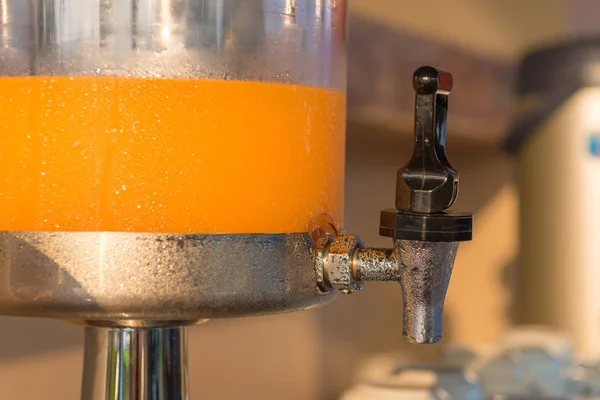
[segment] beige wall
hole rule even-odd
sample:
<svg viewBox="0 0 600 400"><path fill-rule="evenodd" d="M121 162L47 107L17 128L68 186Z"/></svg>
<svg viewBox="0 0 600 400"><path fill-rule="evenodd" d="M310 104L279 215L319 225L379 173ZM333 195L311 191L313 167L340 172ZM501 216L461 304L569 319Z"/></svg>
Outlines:
<svg viewBox="0 0 600 400"><path fill-rule="evenodd" d="M573 21L566 17L567 6L575 0L511 0L493 1L471 0L437 1L425 3L421 0L349 0L351 10L382 22L392 27L451 44L489 56L504 59L514 59L520 56L525 50L542 42L563 38L575 30L567 25ZM594 0L576 0L580 3L587 2L577 8L589 8ZM597 2L593 5L596 12L598 6ZM598 15L583 12L582 15Z"/></svg>

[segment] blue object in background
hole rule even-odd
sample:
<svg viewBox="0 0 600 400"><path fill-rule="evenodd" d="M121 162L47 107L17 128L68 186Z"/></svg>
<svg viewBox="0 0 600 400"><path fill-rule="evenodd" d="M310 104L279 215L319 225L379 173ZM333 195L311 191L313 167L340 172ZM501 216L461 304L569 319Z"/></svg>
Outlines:
<svg viewBox="0 0 600 400"><path fill-rule="evenodd" d="M589 143L589 150L592 155L596 156L600 156L600 136L594 134L590 136Z"/></svg>

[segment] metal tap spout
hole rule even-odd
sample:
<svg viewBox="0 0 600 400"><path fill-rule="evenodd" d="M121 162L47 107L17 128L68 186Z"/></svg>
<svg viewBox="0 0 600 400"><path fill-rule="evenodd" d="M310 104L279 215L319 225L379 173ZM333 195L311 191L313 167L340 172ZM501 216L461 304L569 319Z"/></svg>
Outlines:
<svg viewBox="0 0 600 400"><path fill-rule="evenodd" d="M443 307L458 246L458 241L443 242L412 240L394 240L395 248L389 249L366 248L360 239L353 235L339 235L334 237L330 236L322 239L317 251L317 280L322 291L338 290L346 294L353 293L362 289L365 282L399 282L403 291L403 338L412 343L438 343L442 337Z"/></svg>
<svg viewBox="0 0 600 400"><path fill-rule="evenodd" d="M459 242L431 242L404 240L396 240L396 247L401 261L400 270L400 281L403 292L403 338L412 343L438 343L442 337L443 308Z"/></svg>

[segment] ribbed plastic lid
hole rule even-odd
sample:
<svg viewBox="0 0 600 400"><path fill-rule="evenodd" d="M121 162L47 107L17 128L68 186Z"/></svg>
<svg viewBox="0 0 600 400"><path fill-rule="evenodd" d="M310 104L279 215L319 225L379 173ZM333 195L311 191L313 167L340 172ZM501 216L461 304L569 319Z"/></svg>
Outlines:
<svg viewBox="0 0 600 400"><path fill-rule="evenodd" d="M593 86L600 86L600 38L585 38L541 48L530 52L520 63L517 73L517 84L515 89L518 96L525 96L534 95L537 99L537 104L517 119L507 134L503 146L508 151L512 153L517 152L539 125L545 120L569 98L581 88Z"/></svg>
<svg viewBox="0 0 600 400"><path fill-rule="evenodd" d="M581 82L588 86L590 76L589 72L590 66L600 64L600 38L586 38L537 49L528 54L522 61L518 69L517 90L518 94L547 92L575 82ZM594 78L594 82L598 83Z"/></svg>

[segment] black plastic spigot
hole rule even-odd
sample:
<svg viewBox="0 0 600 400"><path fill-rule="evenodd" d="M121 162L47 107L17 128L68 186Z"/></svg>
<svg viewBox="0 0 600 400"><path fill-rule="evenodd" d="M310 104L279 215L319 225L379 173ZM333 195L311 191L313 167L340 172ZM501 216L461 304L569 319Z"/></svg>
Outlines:
<svg viewBox="0 0 600 400"><path fill-rule="evenodd" d="M446 127L448 108L448 98L453 86L453 78L451 74L443 70L428 66L418 68L413 75L413 86L415 94L414 150L411 160L398 171L396 186L396 209L388 209L381 212L380 234L394 239L448 242L471 240L472 232L472 215L467 213L451 213L444 211L450 208L457 198L459 186L459 174L451 165L446 154Z"/></svg>
<svg viewBox="0 0 600 400"><path fill-rule="evenodd" d="M396 208L403 211L410 211L418 213L433 213L442 211L450 207L456 199L458 192L458 173L450 164L447 158L445 144L448 103L448 96L452 90L453 78L448 72L431 67L421 67L413 74L413 87L415 91L414 152L411 160L398 173L396 191Z"/></svg>

